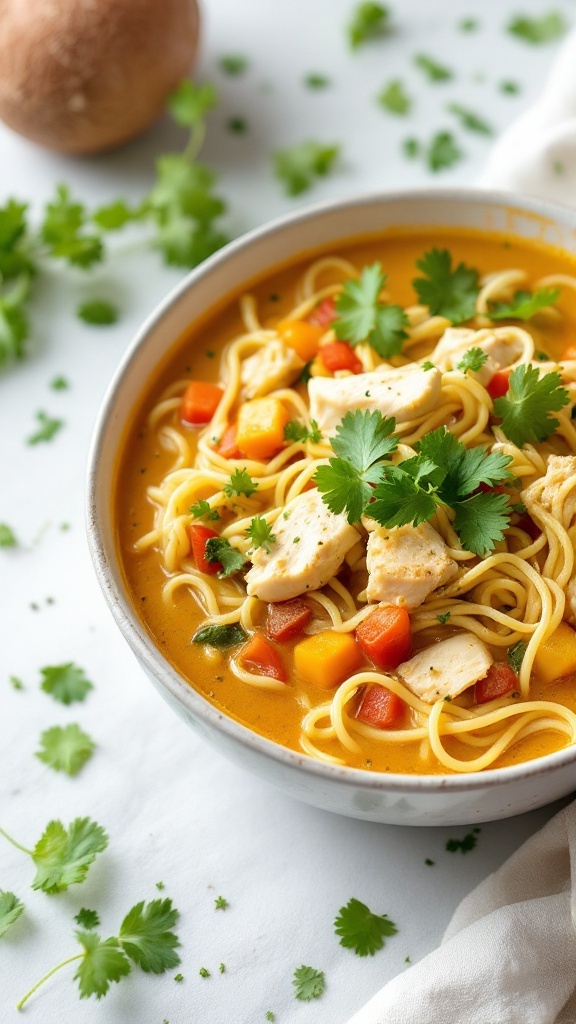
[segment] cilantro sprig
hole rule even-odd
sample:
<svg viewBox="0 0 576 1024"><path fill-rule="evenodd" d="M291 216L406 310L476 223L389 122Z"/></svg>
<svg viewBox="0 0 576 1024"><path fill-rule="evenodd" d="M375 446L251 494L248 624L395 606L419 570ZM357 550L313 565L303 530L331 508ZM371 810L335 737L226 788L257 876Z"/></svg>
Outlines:
<svg viewBox="0 0 576 1024"><path fill-rule="evenodd" d="M509 377L509 389L506 395L494 400L494 412L502 421L501 425L504 433L514 444L520 447L527 443L539 443L554 433L559 425L559 421L550 414L561 409L570 402L570 395L561 383L561 375L556 372L547 373L541 378L537 369L527 364L521 364L512 371Z"/></svg>
<svg viewBox="0 0 576 1024"><path fill-rule="evenodd" d="M220 515L218 510L212 508L208 501L204 499L200 499L198 502L190 506L189 511L194 518L204 518L210 521L216 521L220 519Z"/></svg>
<svg viewBox="0 0 576 1024"><path fill-rule="evenodd" d="M317 178L327 176L330 172L340 153L340 146L336 144L325 144L311 140L307 140L292 147L277 151L274 155L274 168L276 177L282 182L285 192L288 196L296 196L310 189Z"/></svg>
<svg viewBox="0 0 576 1024"><path fill-rule="evenodd" d="M224 493L229 497L239 496L243 495L248 498L252 496L258 488L258 483L253 480L247 470L243 469L236 469L231 475L230 480L223 488Z"/></svg>
<svg viewBox="0 0 576 1024"><path fill-rule="evenodd" d="M211 537L206 541L205 550L207 561L211 563L220 563L222 567L217 573L218 578L225 579L239 571L245 566L246 560L239 550L233 547L226 538L218 537Z"/></svg>
<svg viewBox="0 0 576 1024"><path fill-rule="evenodd" d="M314 479L325 503L334 514L346 512L349 523L358 522L375 492L373 486L382 479L382 462L396 450L398 444L392 435L395 428L395 419L383 419L379 411L357 410L346 414L331 441L331 446L337 457L329 459L329 464L318 467Z"/></svg>
<svg viewBox="0 0 576 1024"><path fill-rule="evenodd" d="M0 833L15 847L30 856L36 867L36 874L31 888L51 894L65 891L70 885L83 882L90 866L98 853L103 851L108 845L108 838L103 828L88 818L75 818L67 828L58 820L51 820L33 849L28 849L17 842L4 830L0 828Z"/></svg>
<svg viewBox="0 0 576 1024"><path fill-rule="evenodd" d="M335 933L340 936L340 944L345 947L353 949L358 956L372 956L385 945L385 938L395 935L398 930L395 924L385 915L378 915L371 912L368 906L352 897L345 906L341 908L334 922Z"/></svg>
<svg viewBox="0 0 576 1024"><path fill-rule="evenodd" d="M474 372L480 371L485 362L488 360L488 354L478 347L473 347L464 353L457 365L457 369L464 373L469 371Z"/></svg>
<svg viewBox="0 0 576 1024"><path fill-rule="evenodd" d="M21 915L24 911L24 904L14 893L0 889L0 938L8 929Z"/></svg>
<svg viewBox="0 0 576 1024"><path fill-rule="evenodd" d="M383 273L380 263L376 262L362 270L359 279L345 282L340 293L336 299L335 306L337 316L332 325L337 338L347 341L354 346L367 341L384 360L401 352L403 340L407 337L408 320L401 306L382 303L380 297L387 275Z"/></svg>
<svg viewBox="0 0 576 1024"><path fill-rule="evenodd" d="M500 301L492 304L487 316L494 320L515 319L525 321L531 318L542 309L555 304L560 294L560 288L544 288L532 293L525 290L520 290L516 292L513 300L509 302Z"/></svg>
<svg viewBox="0 0 576 1024"><path fill-rule="evenodd" d="M466 266L462 261L452 270L452 258L449 251L435 248L425 253L416 265L423 275L413 280L413 285L421 303L429 308L431 314L443 316L454 324L458 324L474 317L476 310L476 301L479 289L478 270Z"/></svg>
<svg viewBox="0 0 576 1024"><path fill-rule="evenodd" d="M263 547L266 553L270 554L270 544L274 543L276 538L264 517L254 517L246 530L246 534L250 539L252 543L252 547L255 549Z"/></svg>

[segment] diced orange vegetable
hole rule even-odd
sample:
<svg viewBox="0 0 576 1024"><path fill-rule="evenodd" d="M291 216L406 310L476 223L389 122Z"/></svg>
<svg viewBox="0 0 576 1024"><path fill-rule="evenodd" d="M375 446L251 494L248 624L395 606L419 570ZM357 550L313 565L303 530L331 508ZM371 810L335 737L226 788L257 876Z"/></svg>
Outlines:
<svg viewBox="0 0 576 1024"><path fill-rule="evenodd" d="M208 574L215 574L223 569L220 562L209 562L206 556L206 544L209 539L218 536L216 532L210 528L199 524L192 524L187 527L187 532L189 539L194 560L199 571Z"/></svg>
<svg viewBox="0 0 576 1024"><path fill-rule="evenodd" d="M238 655L238 660L245 668L258 674L267 676L285 682L287 677L280 653L261 633L254 633L241 649Z"/></svg>
<svg viewBox="0 0 576 1024"><path fill-rule="evenodd" d="M294 665L296 673L306 681L323 689L335 688L360 667L363 661L362 650L350 633L339 633L332 630L327 630L307 637L295 645L294 652Z"/></svg>
<svg viewBox="0 0 576 1024"><path fill-rule="evenodd" d="M268 604L267 627L267 633L271 639L283 642L293 639L302 633L312 616L312 608L301 598L294 599L282 602Z"/></svg>
<svg viewBox="0 0 576 1024"><path fill-rule="evenodd" d="M576 633L566 622L561 622L557 628L547 640L539 648L533 663L534 671L540 681L546 684L558 679L576 672Z"/></svg>
<svg viewBox="0 0 576 1024"><path fill-rule="evenodd" d="M561 355L561 361L567 361L576 360L576 344L568 345Z"/></svg>
<svg viewBox="0 0 576 1024"><path fill-rule="evenodd" d="M487 384L486 389L491 397L495 399L502 397L509 391L509 370L500 370L495 373Z"/></svg>
<svg viewBox="0 0 576 1024"><path fill-rule="evenodd" d="M405 707L404 701L394 692L384 687L378 685L374 685L367 688L356 713L356 719L377 728L386 729L397 725L403 716Z"/></svg>
<svg viewBox="0 0 576 1024"><path fill-rule="evenodd" d="M319 351L319 355L327 369L333 373L339 370L348 370L355 374L363 371L363 365L354 352L351 346L345 342L341 341L334 341L322 346Z"/></svg>
<svg viewBox="0 0 576 1024"><path fill-rule="evenodd" d="M287 346L293 349L304 362L309 362L318 353L319 341L325 332L324 328L304 320L291 320L287 319L282 321L277 325L277 329L282 339Z"/></svg>
<svg viewBox="0 0 576 1024"><path fill-rule="evenodd" d="M411 648L411 627L409 615L406 608L393 605L384 605L377 608L366 617L356 629L356 638L364 651L377 667L390 671L394 669L409 657Z"/></svg>
<svg viewBox="0 0 576 1024"><path fill-rule="evenodd" d="M188 385L182 399L180 412L182 420L191 425L202 425L210 422L224 393L222 389L216 385L201 381L191 381Z"/></svg>
<svg viewBox="0 0 576 1024"><path fill-rule="evenodd" d="M507 664L503 662L494 662L490 667L486 676L475 684L475 703L482 704L497 699L509 693L517 688L518 684L518 679L512 668Z"/></svg>
<svg viewBox="0 0 576 1024"><path fill-rule="evenodd" d="M336 318L335 300L334 297L329 297L322 300L319 305L313 309L308 318L309 323L322 327L325 332Z"/></svg>
<svg viewBox="0 0 576 1024"><path fill-rule="evenodd" d="M274 398L265 397L251 400L241 406L238 414L237 443L238 447L248 458L261 459L269 458L276 454L284 445L284 428L289 419L288 413L282 402Z"/></svg>
<svg viewBox="0 0 576 1024"><path fill-rule="evenodd" d="M234 423L227 427L222 436L216 450L221 455L227 459L238 459L242 458L242 453L238 447L237 442L237 425Z"/></svg>

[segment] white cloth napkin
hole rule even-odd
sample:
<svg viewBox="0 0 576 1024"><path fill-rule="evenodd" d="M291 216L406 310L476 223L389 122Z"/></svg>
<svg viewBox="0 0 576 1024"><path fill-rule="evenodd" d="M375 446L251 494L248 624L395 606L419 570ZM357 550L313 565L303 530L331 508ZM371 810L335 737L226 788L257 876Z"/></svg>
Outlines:
<svg viewBox="0 0 576 1024"><path fill-rule="evenodd" d="M454 915L439 948L383 987L347 1024L576 1024L576 804L572 802L531 838L500 868L466 897ZM563 46L540 100L505 132L494 148L479 184L483 187L502 188L576 206L576 32Z"/></svg>

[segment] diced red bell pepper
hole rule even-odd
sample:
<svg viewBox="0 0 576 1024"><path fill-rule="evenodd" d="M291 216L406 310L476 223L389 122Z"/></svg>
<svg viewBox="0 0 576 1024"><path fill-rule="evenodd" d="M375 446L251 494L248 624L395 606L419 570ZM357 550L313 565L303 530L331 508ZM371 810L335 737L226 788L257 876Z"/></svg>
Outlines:
<svg viewBox="0 0 576 1024"><path fill-rule="evenodd" d="M510 666L503 662L494 662L490 667L486 676L475 684L475 700L476 704L482 704L499 698L511 692L517 688L518 682L518 678Z"/></svg>
<svg viewBox="0 0 576 1024"><path fill-rule="evenodd" d="M345 342L341 341L334 341L320 347L319 351L319 355L326 368L331 372L335 372L339 370L348 370L355 374L363 371L363 365L354 352L351 346Z"/></svg>
<svg viewBox="0 0 576 1024"><path fill-rule="evenodd" d="M302 633L312 617L312 608L301 598L297 598L287 601L268 604L267 627L267 634L270 639L282 642L293 639Z"/></svg>
<svg viewBox="0 0 576 1024"><path fill-rule="evenodd" d="M228 426L222 435L216 450L221 455L227 459L241 459L243 454L237 445L237 424L233 423Z"/></svg>
<svg viewBox="0 0 576 1024"><path fill-rule="evenodd" d="M356 713L357 719L376 728L387 729L397 725L403 717L405 705L401 698L395 693L384 687L377 685L367 687Z"/></svg>
<svg viewBox="0 0 576 1024"><path fill-rule="evenodd" d="M190 542L193 558L199 571L208 574L213 575L222 570L222 564L218 562L209 562L206 555L206 544L209 539L218 536L216 532L210 528L200 524L192 524L187 527L187 531Z"/></svg>
<svg viewBox="0 0 576 1024"><path fill-rule="evenodd" d="M249 671L253 671L257 674L264 675L285 682L287 677L280 653L261 633L254 633L241 649L238 656L238 661Z"/></svg>
<svg viewBox="0 0 576 1024"><path fill-rule="evenodd" d="M382 605L369 614L359 625L356 630L356 638L367 656L380 668L389 671L393 670L409 657L411 648L411 627L409 615L406 608L394 605Z"/></svg>
<svg viewBox="0 0 576 1024"><path fill-rule="evenodd" d="M216 385L202 381L191 381L188 385L182 399L181 406L181 420L190 425L203 425L210 422L224 393L222 389Z"/></svg>
<svg viewBox="0 0 576 1024"><path fill-rule="evenodd" d="M322 300L317 307L314 308L308 317L308 322L327 330L336 317L335 301L333 297L329 297Z"/></svg>
<svg viewBox="0 0 576 1024"><path fill-rule="evenodd" d="M536 540L541 535L541 529L528 513L523 513L520 517L518 522L516 525L530 536L532 540Z"/></svg>
<svg viewBox="0 0 576 1024"><path fill-rule="evenodd" d="M505 396L509 389L509 370L500 370L495 373L487 384L486 389L493 400Z"/></svg>

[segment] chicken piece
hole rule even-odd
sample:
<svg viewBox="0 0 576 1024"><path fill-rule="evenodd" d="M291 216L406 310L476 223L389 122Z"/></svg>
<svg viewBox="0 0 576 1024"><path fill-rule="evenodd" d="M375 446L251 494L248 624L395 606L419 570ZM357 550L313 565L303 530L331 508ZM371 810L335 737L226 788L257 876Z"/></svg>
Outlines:
<svg viewBox="0 0 576 1024"><path fill-rule="evenodd" d="M493 661L492 657L486 647L474 634L463 632L445 640L434 644L424 649L409 660L398 666L396 673L413 693L427 703L434 703L441 699L455 697L477 681L485 677Z"/></svg>
<svg viewBox="0 0 576 1024"><path fill-rule="evenodd" d="M284 601L324 586L338 571L347 553L358 540L359 535L356 529L348 523L345 514L334 515L328 508L315 488L300 495L291 502L276 520L272 528L275 539L268 554L262 546L253 552L252 567L246 575L247 594L268 602Z"/></svg>
<svg viewBox="0 0 576 1024"><path fill-rule="evenodd" d="M288 347L281 339L274 339L243 361L241 369L241 380L244 387L244 394L248 399L264 396L277 389L291 385L298 377L305 364L293 349Z"/></svg>
<svg viewBox="0 0 576 1024"><path fill-rule="evenodd" d="M417 608L431 592L451 579L457 571L457 564L449 555L444 541L429 523L425 522L415 527L411 524L390 528L379 526L366 516L364 524L370 532L367 547L367 567L369 575L367 590L367 598L370 603L382 602L403 606L410 610Z"/></svg>
<svg viewBox="0 0 576 1024"><path fill-rule="evenodd" d="M313 377L308 384L310 403L310 416L317 421L324 434L331 435L346 413L358 409L379 410L384 417L395 417L397 422L405 422L432 411L438 402L441 384L441 373L435 369L424 371L415 364L400 368L389 367L341 378Z"/></svg>
<svg viewBox="0 0 576 1024"><path fill-rule="evenodd" d="M478 348L489 357L479 370L470 374L484 387L496 372L509 366L519 359L523 351L523 345L519 339L508 334L505 328L496 328L491 333L484 330L480 332L465 328L447 328L429 357L430 361L443 370L455 369L465 353L472 348Z"/></svg>
<svg viewBox="0 0 576 1024"><path fill-rule="evenodd" d="M562 503L562 521L566 528L570 523L576 512L576 456L549 455L548 460L546 474L541 478L535 481L522 491L520 497L530 511L531 506L540 505L546 512L554 512L554 501L560 497L560 490L568 483L572 485L561 499Z"/></svg>

